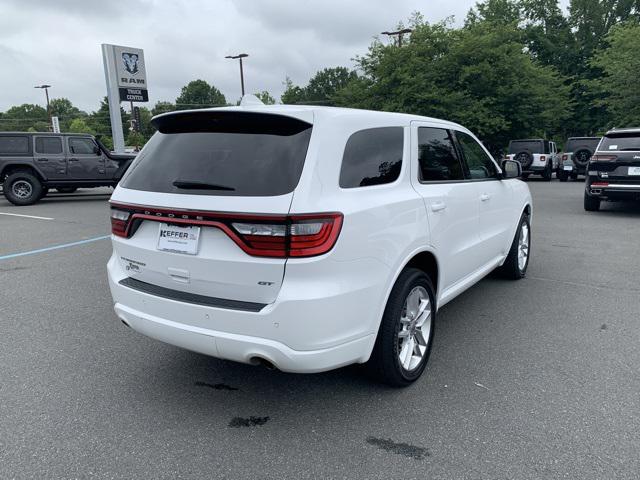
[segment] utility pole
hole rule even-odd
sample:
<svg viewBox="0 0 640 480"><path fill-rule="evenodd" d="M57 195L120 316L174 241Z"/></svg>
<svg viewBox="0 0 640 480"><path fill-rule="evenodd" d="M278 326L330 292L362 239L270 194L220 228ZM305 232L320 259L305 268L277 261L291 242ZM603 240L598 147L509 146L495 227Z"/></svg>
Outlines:
<svg viewBox="0 0 640 480"><path fill-rule="evenodd" d="M47 114L49 126L49 129L52 130L51 116L50 109L50 103L49 99L48 90L51 86L51 85L42 84L44 85L34 86L35 87L33 88L44 89L46 97L47 110Z"/></svg>
<svg viewBox="0 0 640 480"><path fill-rule="evenodd" d="M405 28L400 30L391 32L387 31L381 32L381 34L384 34L390 37L392 37L397 36L398 40L398 47L402 47L402 43L403 35L406 34L411 33L413 30L409 28Z"/></svg>
<svg viewBox="0 0 640 480"><path fill-rule="evenodd" d="M225 58L230 59L239 59L240 71L241 87L241 91L243 98L245 94L244 78L243 73L243 63L242 59L249 56L245 53L241 53L241 54L233 56L232 55L226 56L225 57Z"/></svg>

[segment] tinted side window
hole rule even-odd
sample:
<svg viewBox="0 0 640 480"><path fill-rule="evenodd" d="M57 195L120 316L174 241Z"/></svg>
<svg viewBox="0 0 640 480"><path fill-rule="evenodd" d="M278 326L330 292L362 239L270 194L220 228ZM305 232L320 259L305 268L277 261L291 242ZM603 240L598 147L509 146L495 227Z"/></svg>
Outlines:
<svg viewBox="0 0 640 480"><path fill-rule="evenodd" d="M384 127L363 130L355 133L348 139L342 161L339 184L343 188L350 188L391 183L398 178L402 164L404 137L404 131L402 127Z"/></svg>
<svg viewBox="0 0 640 480"><path fill-rule="evenodd" d="M57 137L37 137L35 141L35 149L36 153L49 154L61 154L63 150L62 149L62 143L61 138Z"/></svg>
<svg viewBox="0 0 640 480"><path fill-rule="evenodd" d="M424 127L418 128L418 146L419 176L419 181L440 181L463 180L464 178L460 162L456 154L451 136L448 130L438 128Z"/></svg>
<svg viewBox="0 0 640 480"><path fill-rule="evenodd" d="M497 178L497 169L494 163L481 146L474 138L467 134L462 132L456 132L456 137L463 153L467 168L469 178L474 179Z"/></svg>
<svg viewBox="0 0 640 480"><path fill-rule="evenodd" d="M29 153L29 136L0 136L0 154L25 154Z"/></svg>
<svg viewBox="0 0 640 480"><path fill-rule="evenodd" d="M69 149L70 153L75 154L94 154L94 150L95 144L91 139L87 138L69 138Z"/></svg>

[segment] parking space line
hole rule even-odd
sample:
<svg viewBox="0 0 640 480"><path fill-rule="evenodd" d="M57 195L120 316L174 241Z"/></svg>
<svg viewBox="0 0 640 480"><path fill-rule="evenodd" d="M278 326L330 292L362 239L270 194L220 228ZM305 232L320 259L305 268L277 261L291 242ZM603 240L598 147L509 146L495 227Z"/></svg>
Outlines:
<svg viewBox="0 0 640 480"><path fill-rule="evenodd" d="M20 214L8 213L0 212L0 215L2 215L20 217L35 219L44 220L54 220L54 218L37 216Z"/></svg>
<svg viewBox="0 0 640 480"><path fill-rule="evenodd" d="M110 238L110 235L106 235L102 236L79 241L63 244L22 252L0 256L0 261L14 258L24 256L47 252L55 250L77 246L98 241L103 240Z"/></svg>

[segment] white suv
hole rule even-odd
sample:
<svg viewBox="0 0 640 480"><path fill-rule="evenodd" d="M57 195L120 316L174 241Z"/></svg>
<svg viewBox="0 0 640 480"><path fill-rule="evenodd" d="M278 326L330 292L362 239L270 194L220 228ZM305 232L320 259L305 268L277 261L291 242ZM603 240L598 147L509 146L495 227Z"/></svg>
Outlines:
<svg viewBox="0 0 640 480"><path fill-rule="evenodd" d="M521 172L518 162L506 161L501 169L474 136L464 127L447 121L402 114L322 107L249 106L169 113L153 118L158 131L141 152L111 197L113 253L107 268L117 316L129 327L161 341L220 358L272 367L291 372L318 372L365 361L381 380L398 387L415 381L425 368L432 343L437 310L497 267L511 278L523 278L529 261L531 202L528 186L516 178Z"/></svg>

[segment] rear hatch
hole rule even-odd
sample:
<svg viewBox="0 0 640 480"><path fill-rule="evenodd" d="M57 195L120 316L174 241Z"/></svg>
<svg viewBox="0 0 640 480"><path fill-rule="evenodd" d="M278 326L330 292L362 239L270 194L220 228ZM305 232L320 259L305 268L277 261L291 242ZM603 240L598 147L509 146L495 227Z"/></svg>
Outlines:
<svg viewBox="0 0 640 480"><path fill-rule="evenodd" d="M541 159L540 154L544 155L544 142L541 140L534 139L532 140L514 140L509 142L508 158L519 162L522 166L525 169L532 165L533 162Z"/></svg>
<svg viewBox="0 0 640 480"><path fill-rule="evenodd" d="M607 134L602 140L597 152L592 158L593 165L603 178L608 178L609 183L640 185L640 132L636 131L632 132L619 132Z"/></svg>
<svg viewBox="0 0 640 480"><path fill-rule="evenodd" d="M304 164L312 130L310 121L283 115L232 110L169 113L153 120L158 131L141 152L112 196L112 217L114 252L126 273L137 281L189 294L247 302L268 303L275 301L283 280L286 256L279 253L284 241L281 235Z"/></svg>

